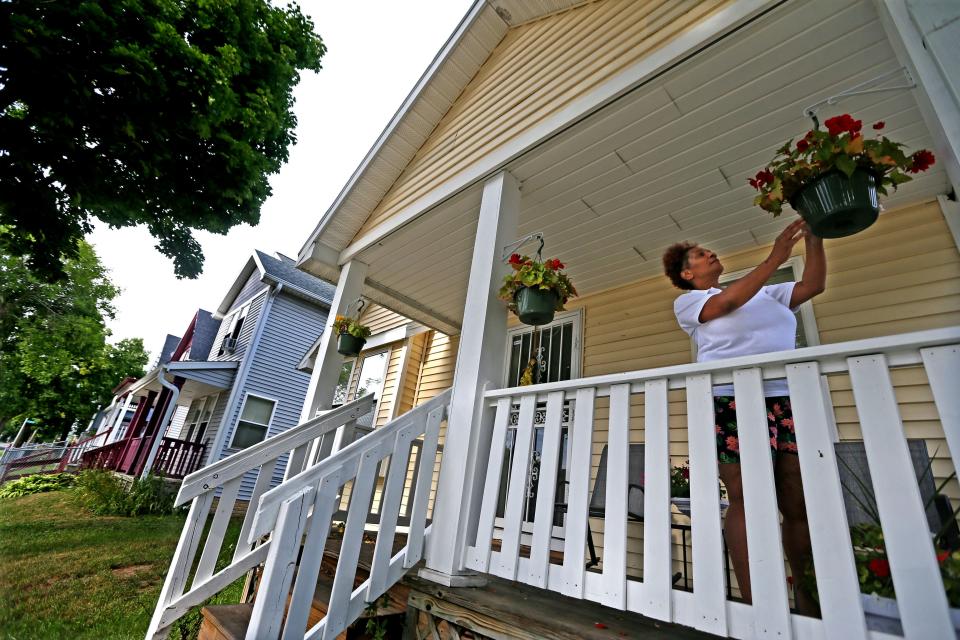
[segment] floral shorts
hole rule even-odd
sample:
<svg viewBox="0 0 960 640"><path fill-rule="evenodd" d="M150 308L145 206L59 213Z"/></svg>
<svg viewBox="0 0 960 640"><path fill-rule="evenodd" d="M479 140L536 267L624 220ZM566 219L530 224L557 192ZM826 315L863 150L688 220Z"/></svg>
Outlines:
<svg viewBox="0 0 960 640"><path fill-rule="evenodd" d="M737 426L736 405L733 397L717 396L714 400L718 459L718 463L740 463L739 444L739 436ZM772 453L782 452L796 454L797 450L795 431L790 402L788 397L767 397L766 401L767 413L767 422Z"/></svg>

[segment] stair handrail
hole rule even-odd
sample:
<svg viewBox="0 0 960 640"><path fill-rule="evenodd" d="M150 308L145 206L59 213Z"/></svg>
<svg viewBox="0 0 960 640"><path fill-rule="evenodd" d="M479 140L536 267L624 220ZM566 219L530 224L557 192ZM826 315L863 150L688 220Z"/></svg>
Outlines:
<svg viewBox="0 0 960 640"><path fill-rule="evenodd" d="M421 416L425 416L438 407L446 407L452 390L448 389L438 395L352 443L340 450L336 456L331 456L290 478L282 484L264 493L260 499L249 535L252 541L270 532L276 523L276 516L282 502L300 491L303 487L315 485L324 474L328 473L333 466L347 466L352 458L358 458L366 452L377 448L396 436L397 432Z"/></svg>
<svg viewBox="0 0 960 640"><path fill-rule="evenodd" d="M266 559L272 539L247 541L258 498L269 489L278 464L283 456L294 457L292 453L312 448L322 440L332 438L338 429L355 424L357 418L370 412L374 405L374 394L368 394L240 451L186 476L175 501L176 506L192 501L183 529L146 635L148 639L166 637L171 624L211 596L227 587ZM259 470L231 563L218 571L214 570L245 474ZM208 529L207 521L216 497L218 501ZM312 462L306 456L300 456L301 463Z"/></svg>
<svg viewBox="0 0 960 640"><path fill-rule="evenodd" d="M375 601L421 560L429 534L428 510L442 421L446 418L451 393L449 389L289 479L261 497L248 540L255 540L269 533L271 544L266 558L246 635L247 639L272 638L315 640L333 640L363 613L368 604ZM325 618L307 629L311 604L332 522L339 510L344 484L352 482L340 549ZM379 473L389 458L378 508L379 526L368 579L358 586L354 586L368 512L374 499ZM392 549L409 470L412 444L423 438L408 500L414 503L405 545L395 554Z"/></svg>
<svg viewBox="0 0 960 640"><path fill-rule="evenodd" d="M280 434L269 438L198 470L185 477L175 501L175 506L179 506L208 490L208 486L221 485L231 479L241 476L272 458L307 444L321 436L337 429L345 423L356 419L372 410L375 398L372 393L306 421Z"/></svg>

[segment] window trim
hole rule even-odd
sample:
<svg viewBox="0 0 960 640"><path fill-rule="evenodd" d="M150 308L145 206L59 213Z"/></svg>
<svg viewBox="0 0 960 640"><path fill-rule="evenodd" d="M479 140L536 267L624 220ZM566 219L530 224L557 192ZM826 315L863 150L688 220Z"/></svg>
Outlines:
<svg viewBox="0 0 960 640"><path fill-rule="evenodd" d="M272 421L275 416L277 408L279 404L279 399L249 392L245 392L237 414L237 417L233 427L229 444L227 449L235 449L234 443L236 435L238 431L239 424L242 420L242 415L247 401L251 396L255 398L268 401L273 403L269 420L266 425L261 425L248 420L246 422L266 427L264 438L261 442L269 438L269 430L272 425Z"/></svg>
<svg viewBox="0 0 960 640"><path fill-rule="evenodd" d="M224 348L226 340L233 339L237 340L237 346L239 346L239 334L242 330L242 326L246 321L252 304L252 300L237 308L231 315L227 330L222 334L218 350L217 357L221 356L227 353ZM238 321L241 321L240 331L236 330ZM230 354L235 353L236 349ZM234 337L235 332L238 334Z"/></svg>
<svg viewBox="0 0 960 640"><path fill-rule="evenodd" d="M515 335L527 332L531 332L535 329L543 329L564 323L572 319L574 320L573 335L574 343L571 350L571 380L582 377L583 343L583 308L556 313L553 321L547 324L534 327L530 325L520 324L507 329L504 347L504 363L502 368L501 387L506 388L509 381L509 373L511 342Z"/></svg>

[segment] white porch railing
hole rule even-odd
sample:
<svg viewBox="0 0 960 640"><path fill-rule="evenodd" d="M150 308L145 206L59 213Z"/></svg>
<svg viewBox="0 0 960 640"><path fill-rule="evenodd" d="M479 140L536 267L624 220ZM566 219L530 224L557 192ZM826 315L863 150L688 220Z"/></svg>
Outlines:
<svg viewBox="0 0 960 640"><path fill-rule="evenodd" d="M271 543L270 539L259 544L258 537L249 535L254 521L257 501L269 489L274 470L280 458L287 454L290 464L301 470L321 456L329 455L336 432L340 427L350 428L356 419L370 411L374 403L371 394L315 418L192 473L184 479L176 500L178 506L192 500L188 516L169 569L146 638L164 637L171 624L195 606L222 590L266 559ZM248 472L256 472L257 476L238 539L232 561L228 566L215 573L215 566L243 479ZM205 539L204 532L213 502L218 495L219 499ZM314 451L313 461L308 456L309 451ZM202 541L202 552L197 560Z"/></svg>
<svg viewBox="0 0 960 640"><path fill-rule="evenodd" d="M449 389L263 495L250 534L250 541L270 533L272 539L247 632L247 640L279 637L282 629L284 640L296 638L332 640L345 630L361 613L421 559L428 532L426 520L441 424L445 417L450 393ZM307 630L308 616L332 519L340 503L341 487L352 481L350 501L326 617ZM378 469L389 458L379 509L379 524L369 577L359 587L354 587L366 519L375 492ZM412 446L422 436L415 482L410 498L413 503L406 545L394 555L392 551ZM305 552L300 555L301 539Z"/></svg>
<svg viewBox="0 0 960 640"><path fill-rule="evenodd" d="M925 370L955 466L960 458L960 328L949 328L715 362L639 371L486 392L494 414L489 459L479 481L485 483L475 541L465 550L465 567L724 636L746 637L859 638L882 636L866 628L834 449L832 405L822 386L822 374L849 373L906 637L914 638L954 638L948 606L889 371L893 368L921 365ZM822 615L821 620L790 613L763 395L762 380L787 377L790 389ZM727 601L711 385L732 382L735 388L754 605ZM693 593L673 588L668 390L686 390L692 514ZM632 402L641 396L644 407L645 477L644 490L643 581L627 579L628 458ZM607 479L602 572L587 572L584 565L593 452L595 399L609 396ZM569 481L562 565L549 562L563 404L573 400L573 420L569 434ZM520 557L522 522L531 459L534 416L538 403L547 403L536 505L529 557ZM502 530L494 534L510 411L519 403L519 416L503 511ZM492 547L494 537L501 540L499 551Z"/></svg>

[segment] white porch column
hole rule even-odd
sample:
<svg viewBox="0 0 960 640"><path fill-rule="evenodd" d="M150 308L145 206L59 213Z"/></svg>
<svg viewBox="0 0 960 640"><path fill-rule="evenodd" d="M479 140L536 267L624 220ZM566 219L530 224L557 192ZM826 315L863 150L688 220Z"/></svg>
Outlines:
<svg viewBox="0 0 960 640"><path fill-rule="evenodd" d="M119 412L112 424L110 432L107 437L104 445L112 443L119 439L121 426L124 419L134 398L134 394L131 392L127 394L125 401L122 404Z"/></svg>
<svg viewBox="0 0 960 640"><path fill-rule="evenodd" d="M959 50L956 43L960 38L960 6L951 2L907 2L903 0L875 0L883 27L900 61L910 71L921 90L914 92L924 120L932 135L938 163L942 163L956 192L960 195L960 104L957 92L960 88L960 73L955 60L951 58L953 51ZM924 33L918 27L918 22L924 27Z"/></svg>
<svg viewBox="0 0 960 640"><path fill-rule="evenodd" d="M318 410L330 409L335 389L344 358L336 352L337 338L331 327L336 315L346 315L350 306L354 304L361 295L368 267L364 263L354 260L343 266L338 280L336 292L332 303L327 322L322 334L304 404L300 419L303 422L313 417Z"/></svg>
<svg viewBox="0 0 960 640"><path fill-rule="evenodd" d="M476 481L478 465L483 465L489 453L489 442L492 414L483 407L483 389L488 383L499 387L504 368L507 311L497 294L508 268L501 259L502 248L516 238L520 197L518 181L505 170L489 179L484 186L469 279L439 482L426 558L427 569L421 573L424 577L452 586L464 584L463 556L470 532L475 528L480 506L479 493L481 489Z"/></svg>

